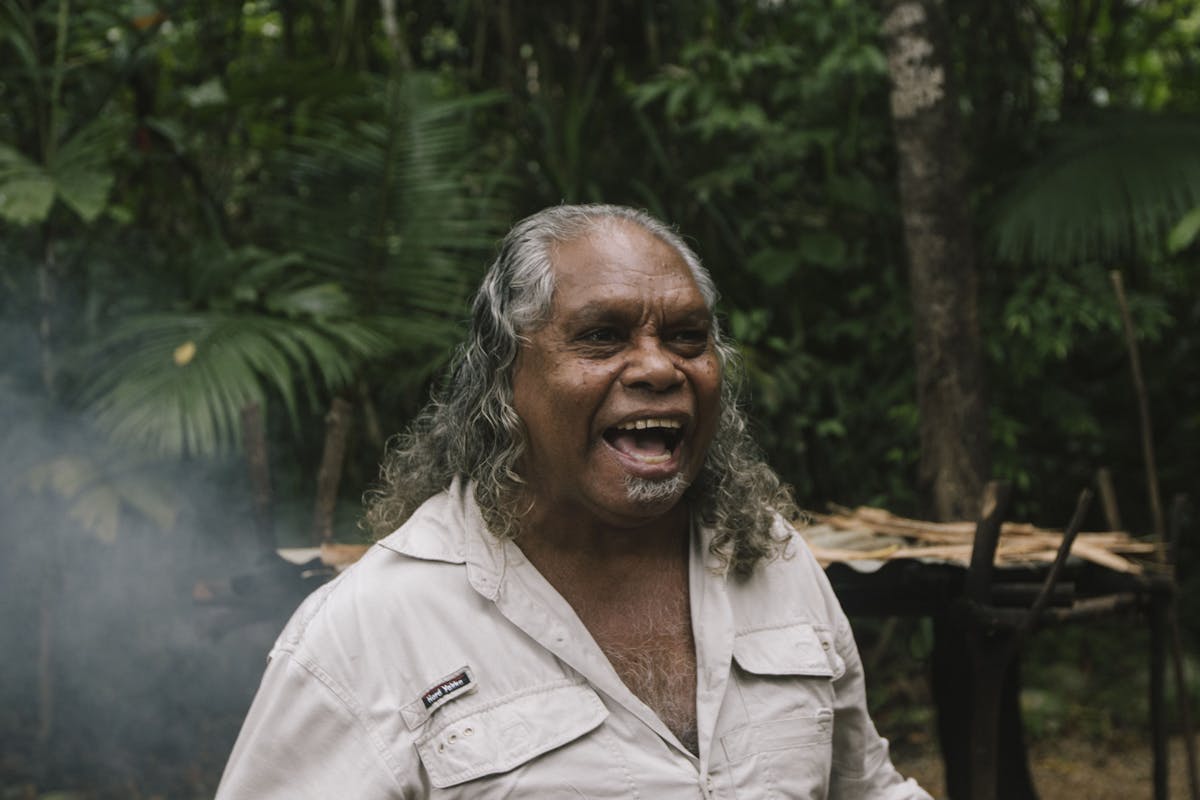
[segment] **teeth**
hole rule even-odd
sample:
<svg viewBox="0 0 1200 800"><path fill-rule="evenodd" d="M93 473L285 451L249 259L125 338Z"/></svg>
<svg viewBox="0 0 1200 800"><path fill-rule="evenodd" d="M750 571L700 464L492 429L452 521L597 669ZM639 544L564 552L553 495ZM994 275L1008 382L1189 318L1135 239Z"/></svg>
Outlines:
<svg viewBox="0 0 1200 800"><path fill-rule="evenodd" d="M679 421L662 418L647 418L628 422L618 425L616 429L623 430L641 430L649 428L657 428L678 429L682 427Z"/></svg>

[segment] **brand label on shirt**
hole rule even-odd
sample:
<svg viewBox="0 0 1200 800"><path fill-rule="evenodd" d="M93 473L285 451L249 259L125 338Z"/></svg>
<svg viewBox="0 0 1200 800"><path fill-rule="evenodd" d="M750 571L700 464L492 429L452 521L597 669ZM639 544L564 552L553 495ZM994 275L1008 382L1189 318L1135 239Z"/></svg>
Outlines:
<svg viewBox="0 0 1200 800"><path fill-rule="evenodd" d="M464 667L461 671L442 680L423 694L422 701L426 709L430 709L437 703L453 694L465 689L473 683L468 669Z"/></svg>
<svg viewBox="0 0 1200 800"><path fill-rule="evenodd" d="M427 721L435 710L450 701L473 692L479 687L470 666L464 666L441 678L423 691L416 699L399 710L409 730L416 730Z"/></svg>

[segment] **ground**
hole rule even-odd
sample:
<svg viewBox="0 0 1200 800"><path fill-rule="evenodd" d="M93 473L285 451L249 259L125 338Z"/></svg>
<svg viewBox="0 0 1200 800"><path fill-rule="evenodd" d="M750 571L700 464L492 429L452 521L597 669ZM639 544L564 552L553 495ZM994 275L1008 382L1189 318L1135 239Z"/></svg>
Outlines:
<svg viewBox="0 0 1200 800"><path fill-rule="evenodd" d="M1088 739L1067 737L1054 742L1046 741L1037 743L1031 747L1031 766L1037 790L1042 800L1139 800L1153 798L1152 757L1148 739L1115 739L1097 743ZM914 778L936 798L944 797L943 771L935 746L929 745L904 745L895 749L893 761L903 774ZM1171 741L1170 766L1170 798L1184 798L1188 796L1186 760L1182 739L1176 738Z"/></svg>

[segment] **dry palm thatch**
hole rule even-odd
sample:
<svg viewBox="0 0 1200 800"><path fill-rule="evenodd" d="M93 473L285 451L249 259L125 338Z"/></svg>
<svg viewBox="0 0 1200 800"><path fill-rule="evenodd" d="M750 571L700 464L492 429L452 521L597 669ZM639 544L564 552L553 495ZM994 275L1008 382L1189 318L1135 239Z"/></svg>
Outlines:
<svg viewBox="0 0 1200 800"><path fill-rule="evenodd" d="M880 508L862 507L851 509L834 506L829 514L810 513L813 524L801 530L818 560L824 567L831 563L861 560L930 559L967 565L970 561L976 525L969 521L941 523L902 518ZM1128 557L1156 554L1159 545L1137 540L1124 531L1079 533L1070 549L1072 555L1119 572L1137 574L1143 572L1143 564ZM1062 533L1025 523L1005 522L1002 527L995 560L998 565L1009 565L1052 562L1062 541Z"/></svg>

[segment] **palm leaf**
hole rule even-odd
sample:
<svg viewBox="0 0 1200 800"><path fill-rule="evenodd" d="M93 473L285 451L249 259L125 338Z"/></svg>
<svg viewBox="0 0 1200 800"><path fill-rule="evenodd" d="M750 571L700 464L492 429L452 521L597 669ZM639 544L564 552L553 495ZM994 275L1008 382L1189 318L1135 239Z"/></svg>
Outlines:
<svg viewBox="0 0 1200 800"><path fill-rule="evenodd" d="M989 227L989 241L998 258L1006 262L1075 263L1091 260L1113 260L1137 253L1161 252L1171 228L1200 201L1200 121L1129 115L1100 117L1090 125L1064 126L1057 132L1047 154L1022 172L995 204Z"/></svg>
<svg viewBox="0 0 1200 800"><path fill-rule="evenodd" d="M349 383L360 360L385 352L389 344L382 334L358 320L286 319L253 313L215 311L143 314L122 320L97 346L88 350L90 361L104 367L94 369L82 399L97 426L117 442L166 456L219 454L231 450L240 443L240 412L251 401L266 406L269 393L277 396L296 425L299 393L312 403L320 390L332 391Z"/></svg>
<svg viewBox="0 0 1200 800"><path fill-rule="evenodd" d="M444 97L433 77L414 72L400 81L369 82L361 95L348 97L315 113L285 158L297 191L282 194L273 202L278 217L296 222L288 226L288 247L303 253L312 268L337 280L379 313L416 322L411 328L465 315L465 297L478 275L503 222L491 194L469 189L480 182L469 174L471 148L467 114L496 99L494 95Z"/></svg>

